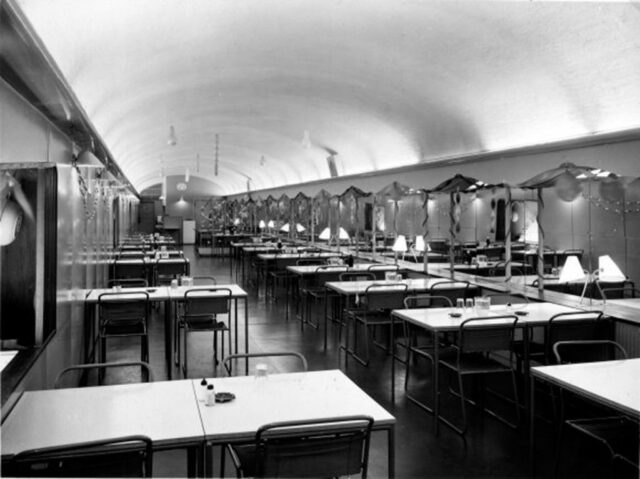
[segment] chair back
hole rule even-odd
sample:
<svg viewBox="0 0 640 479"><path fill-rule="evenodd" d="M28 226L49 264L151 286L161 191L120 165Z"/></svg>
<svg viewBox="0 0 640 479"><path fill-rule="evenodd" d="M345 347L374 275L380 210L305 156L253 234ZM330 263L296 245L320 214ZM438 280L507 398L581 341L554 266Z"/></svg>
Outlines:
<svg viewBox="0 0 640 479"><path fill-rule="evenodd" d="M619 287L602 287L599 281L595 281L599 290L603 300L616 299L623 299L636 298L640 297L640 290L635 288L633 281L626 281L623 286Z"/></svg>
<svg viewBox="0 0 640 479"><path fill-rule="evenodd" d="M136 331L143 332L146 328L146 323L149 312L149 295L145 292L109 292L100 294L98 298L98 307L101 329L108 333L118 334L117 330L122 328L131 329L130 333Z"/></svg>
<svg viewBox="0 0 640 479"><path fill-rule="evenodd" d="M233 354L225 357L222 361L223 368L226 370L228 375L232 376L232 365L239 360L248 360L254 358L265 358L288 357L296 358L300 364L300 371L304 372L308 371L308 363L305 357L300 353L292 351L276 351L278 352L256 353ZM242 371L242 368L238 369Z"/></svg>
<svg viewBox="0 0 640 479"><path fill-rule="evenodd" d="M348 272L340 273L339 278L340 281L374 281L376 278L375 274L371 272L361 272L352 271Z"/></svg>
<svg viewBox="0 0 640 479"><path fill-rule="evenodd" d="M364 301L368 310L383 310L402 309L404 306L404 298L405 298L408 286L403 283L391 283L389 284L375 284L371 285L366 288Z"/></svg>
<svg viewBox="0 0 640 479"><path fill-rule="evenodd" d="M186 274L186 262L182 260L178 261L170 259L158 259L155 263L155 285L161 285L170 283L172 279L175 279Z"/></svg>
<svg viewBox="0 0 640 479"><path fill-rule="evenodd" d="M217 285L217 282L214 276L193 276L192 278L194 287L196 285L209 285L213 286Z"/></svg>
<svg viewBox="0 0 640 479"><path fill-rule="evenodd" d="M93 370L97 370L100 371L106 369L123 368L133 366L140 366L145 373L141 376L147 380L143 382L154 382L154 376L153 371L148 363L141 361L127 361L125 362L118 362L98 363L74 365L68 367L60 371L57 376L54 383L54 389L59 389L63 388L63 380L72 373L77 372L85 372Z"/></svg>
<svg viewBox="0 0 640 479"><path fill-rule="evenodd" d="M342 274L348 270L348 266L330 265L321 265L323 266L318 266L315 270L316 273L321 273L314 276L316 281L315 286L320 287L324 286L325 282L335 282L339 281Z"/></svg>
<svg viewBox="0 0 640 479"><path fill-rule="evenodd" d="M23 451L16 455L3 473L17 477L152 477L153 453L153 444L149 437L140 434L112 439Z"/></svg>
<svg viewBox="0 0 640 479"><path fill-rule="evenodd" d="M550 319L547 329L547 336L545 342L547 346L547 358L549 361L552 357L552 348L555 343L560 341L583 340L591 340L602 339L603 330L601 318L604 314L600 311L585 312L575 312L561 313L554 316Z"/></svg>
<svg viewBox="0 0 640 479"><path fill-rule="evenodd" d="M489 352L499 350L510 350L513 340L515 328L518 318L514 315L505 315L503 316L475 317L466 320L462 322L459 328L459 341L458 346L460 354L469 353L476 353Z"/></svg>
<svg viewBox="0 0 640 479"><path fill-rule="evenodd" d="M335 477L359 474L366 478L368 463L370 437L373 420L370 416L350 416L339 418L332 418L308 421L297 421L274 423L263 426L256 432L256 462L255 477L307 478L316 477Z"/></svg>
<svg viewBox="0 0 640 479"><path fill-rule="evenodd" d="M605 361L617 359L627 359L627 354L624 348L618 342L607 340L579 340L577 341L562 341L556 342L553 346L553 353L558 364Z"/></svg>
<svg viewBox="0 0 640 479"><path fill-rule="evenodd" d="M458 298L465 298L469 297L470 285L468 282L464 281L443 280L434 283L430 288L430 294L436 296L444 296L454 301Z"/></svg>
<svg viewBox="0 0 640 479"><path fill-rule="evenodd" d="M428 294L417 294L405 297L404 302L404 306L406 309L417 308L446 307L453 307L453 302L448 296L440 296Z"/></svg>
<svg viewBox="0 0 640 479"><path fill-rule="evenodd" d="M120 279L112 279L108 281L108 287L120 286L124 288L132 288L137 287L144 288L148 287L148 283L147 279L143 278L122 278Z"/></svg>
<svg viewBox="0 0 640 479"><path fill-rule="evenodd" d="M137 278L144 278L147 276L146 271L146 266L143 260L139 259L140 260L115 260L113 264L111 277L114 279Z"/></svg>
<svg viewBox="0 0 640 479"><path fill-rule="evenodd" d="M483 296L490 298L491 304L495 305L518 304L528 303L529 301L527 296L521 293L513 292L515 293L490 293Z"/></svg>
<svg viewBox="0 0 640 479"><path fill-rule="evenodd" d="M214 287L208 288L189 289L184 293L185 312L185 317L193 319L198 316L209 316L219 314L228 314L231 308L231 303L232 291L228 288L221 288Z"/></svg>

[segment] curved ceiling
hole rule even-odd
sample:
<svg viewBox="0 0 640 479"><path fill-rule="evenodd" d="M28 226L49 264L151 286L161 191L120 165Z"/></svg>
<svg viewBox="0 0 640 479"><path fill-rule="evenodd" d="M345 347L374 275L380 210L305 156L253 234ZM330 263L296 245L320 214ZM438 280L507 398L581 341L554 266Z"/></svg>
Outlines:
<svg viewBox="0 0 640 479"><path fill-rule="evenodd" d="M223 195L329 178L328 151L334 150L338 175L356 174L485 151L493 151L640 127L640 8L634 3L586 2L404 1L338 0L17 0L124 173L139 191L158 183L165 176L189 173L208 181L210 195ZM167 145L170 127L174 127L178 144ZM215 134L219 139L217 175L215 169Z"/></svg>

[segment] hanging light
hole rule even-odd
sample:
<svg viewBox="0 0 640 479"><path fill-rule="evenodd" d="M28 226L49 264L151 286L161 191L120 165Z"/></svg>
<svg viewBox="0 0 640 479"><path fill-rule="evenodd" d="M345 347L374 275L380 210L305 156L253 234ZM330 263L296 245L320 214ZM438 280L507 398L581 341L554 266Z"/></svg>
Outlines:
<svg viewBox="0 0 640 479"><path fill-rule="evenodd" d="M311 149L312 145L311 143L309 130L304 130L304 132L302 142L302 147L307 150Z"/></svg>
<svg viewBox="0 0 640 479"><path fill-rule="evenodd" d="M217 133L215 136L215 150L214 171L214 175L218 177L219 159L219 136Z"/></svg>
<svg viewBox="0 0 640 479"><path fill-rule="evenodd" d="M177 137L175 131L175 129L173 125L170 126L169 136L167 142L168 146L175 146L177 143Z"/></svg>

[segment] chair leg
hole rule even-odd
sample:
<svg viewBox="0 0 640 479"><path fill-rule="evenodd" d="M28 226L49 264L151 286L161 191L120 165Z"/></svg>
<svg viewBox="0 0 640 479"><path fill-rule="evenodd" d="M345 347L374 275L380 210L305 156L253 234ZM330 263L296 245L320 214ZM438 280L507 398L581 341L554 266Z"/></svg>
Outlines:
<svg viewBox="0 0 640 479"><path fill-rule="evenodd" d="M184 363L182 367L183 377L187 379L188 369L188 345L187 341L188 331L186 327L185 328L183 332L184 345L183 343L184 349Z"/></svg>
<svg viewBox="0 0 640 479"><path fill-rule="evenodd" d="M464 435L466 431L467 427L467 412L463 386L463 379L462 375L458 373L458 384L459 388L460 396L462 411L463 422L461 430L461 434Z"/></svg>

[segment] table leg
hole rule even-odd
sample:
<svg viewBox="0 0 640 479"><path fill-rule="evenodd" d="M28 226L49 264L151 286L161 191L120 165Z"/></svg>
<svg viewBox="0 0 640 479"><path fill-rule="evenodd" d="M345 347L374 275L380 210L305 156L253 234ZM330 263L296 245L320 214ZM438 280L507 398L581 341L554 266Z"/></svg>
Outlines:
<svg viewBox="0 0 640 479"><path fill-rule="evenodd" d="M391 400L392 404L395 404L395 366L396 356L395 325L395 316L392 312L391 317L391 330L390 332L392 360L391 367Z"/></svg>
<svg viewBox="0 0 640 479"><path fill-rule="evenodd" d="M246 296L244 300L245 304L245 353L249 353L249 327L248 318L249 320L248 311L248 299ZM248 375L248 358L246 358L245 361L245 375Z"/></svg>
<svg viewBox="0 0 640 479"><path fill-rule="evenodd" d="M328 308L327 310L328 296L327 290L325 287L324 294L324 351L328 350L327 349L328 333L327 328L328 330L328 323L327 316Z"/></svg>
<svg viewBox="0 0 640 479"><path fill-rule="evenodd" d="M438 435L439 431L439 342L438 333L434 330L434 349L433 376L434 388L433 395L434 405L433 409L434 413L434 422L435 434Z"/></svg>
<svg viewBox="0 0 640 479"><path fill-rule="evenodd" d="M167 376L170 381L172 378L173 364L175 352L173 347L174 345L173 338L174 336L172 314L172 303L169 298L166 298L164 306L164 313L165 345L165 358L167 370Z"/></svg>
<svg viewBox="0 0 640 479"><path fill-rule="evenodd" d="M530 388L530 404L529 417L530 421L529 428L529 471L531 477L535 477L535 464L534 460L535 450L535 433L534 429L535 417L535 377L531 376L529 390Z"/></svg>
<svg viewBox="0 0 640 479"><path fill-rule="evenodd" d="M239 353L238 352L238 297L234 298L234 316L235 320L234 325L234 347L233 351L230 343L229 348L235 354Z"/></svg>
<svg viewBox="0 0 640 479"><path fill-rule="evenodd" d="M388 475L389 479L395 479L395 425L391 425L391 426L388 430Z"/></svg>

